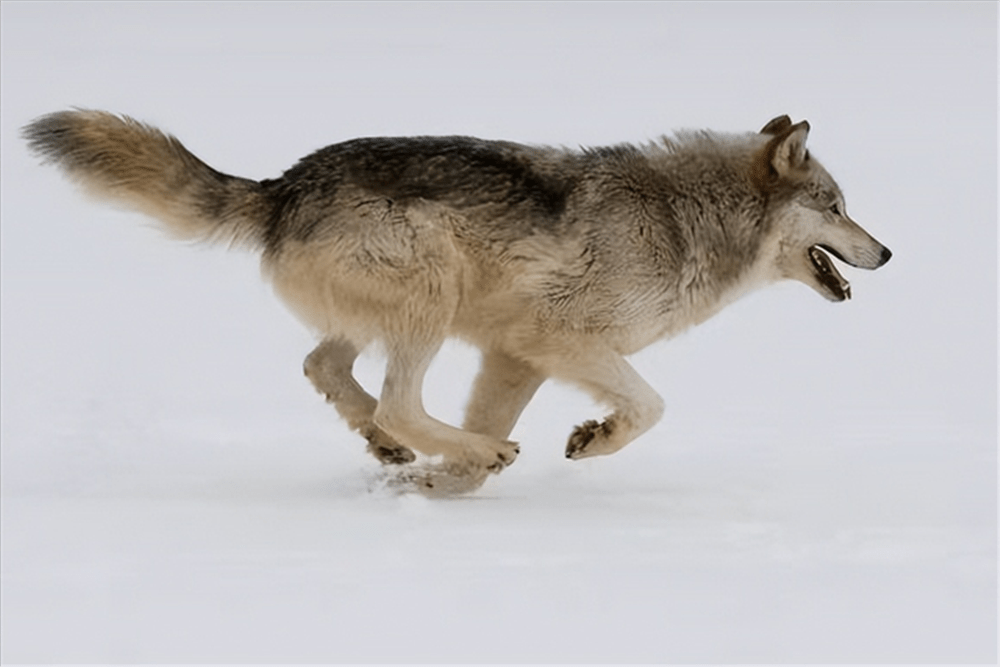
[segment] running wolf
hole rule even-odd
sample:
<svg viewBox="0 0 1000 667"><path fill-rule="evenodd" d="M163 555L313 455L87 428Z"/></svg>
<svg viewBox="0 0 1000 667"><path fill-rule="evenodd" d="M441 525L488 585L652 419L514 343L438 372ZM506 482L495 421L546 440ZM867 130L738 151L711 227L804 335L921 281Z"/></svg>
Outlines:
<svg viewBox="0 0 1000 667"><path fill-rule="evenodd" d="M278 178L256 181L220 173L193 155L175 138L141 122L102 111L74 110L43 116L23 129L30 148L98 197L122 203L159 220L179 238L222 242L261 251L263 272L285 303L322 341L304 361L305 374L384 464L407 464L416 460L413 450L437 459L412 479L429 488L468 492L513 462L520 450L508 437L524 407L547 377L572 383L611 409L607 417L578 425L567 439L566 457L576 459L614 453L652 427L663 414L663 401L626 360L626 356L703 321L745 293L783 278L801 281L832 302L850 298L852 291L828 255L855 267L874 270L887 262L892 253L848 217L839 186L806 147L809 124L777 116L756 133L681 132L648 144L572 150L462 137L362 138L332 145L308 155ZM424 410L421 395L423 377L444 339L454 336L479 347L484 355L461 429L431 418ZM380 344L388 358L379 399L367 394L351 374L356 356L371 344Z"/></svg>

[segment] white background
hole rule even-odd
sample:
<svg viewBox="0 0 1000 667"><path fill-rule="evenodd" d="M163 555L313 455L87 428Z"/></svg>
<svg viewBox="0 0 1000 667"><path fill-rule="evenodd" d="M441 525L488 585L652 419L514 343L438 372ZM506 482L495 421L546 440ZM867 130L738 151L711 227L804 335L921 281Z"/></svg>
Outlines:
<svg viewBox="0 0 1000 667"><path fill-rule="evenodd" d="M946 662L996 660L997 9L994 3L421 4L77 3L2 4L2 654L3 662L431 661ZM377 465L300 374L313 341L260 282L255 257L170 242L145 218L87 202L56 172L28 155L17 133L32 117L71 106L107 109L158 124L219 170L253 178L272 177L321 145L364 135L459 134L570 146L644 141L682 127L753 132L777 114L811 121L811 149L842 184L852 216L894 251L894 260L874 274L847 268L855 300L831 305L803 285L787 284L750 296L699 328L634 356L634 364L667 399L667 416L654 430L614 457L569 463L561 453L571 427L602 410L568 387L545 385L514 431L523 451L517 463L471 498L437 502L380 490ZM477 353L457 345L446 348L427 381L427 405L437 416L458 422ZM358 364L363 383L377 390L381 361L366 357Z"/></svg>

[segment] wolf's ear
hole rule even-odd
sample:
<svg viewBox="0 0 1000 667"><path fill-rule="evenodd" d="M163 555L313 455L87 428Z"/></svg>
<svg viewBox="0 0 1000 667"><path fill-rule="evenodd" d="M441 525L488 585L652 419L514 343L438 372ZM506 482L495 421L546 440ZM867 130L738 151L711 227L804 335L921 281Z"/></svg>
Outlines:
<svg viewBox="0 0 1000 667"><path fill-rule="evenodd" d="M774 149L771 165L779 177L787 177L798 171L808 159L808 152L806 148L806 141L810 128L808 121L802 121L791 126L773 140L772 143L777 142Z"/></svg>
<svg viewBox="0 0 1000 667"><path fill-rule="evenodd" d="M761 129L760 133L762 134L779 135L792 125L792 121L788 115L782 115L771 120Z"/></svg>
<svg viewBox="0 0 1000 667"><path fill-rule="evenodd" d="M808 153L805 146L810 126L806 120L793 125L786 115L773 120L765 126L763 134L772 134L771 129L775 131L766 144L754 157L750 172L750 178L757 188L763 192L770 191L784 179L794 177L808 159Z"/></svg>

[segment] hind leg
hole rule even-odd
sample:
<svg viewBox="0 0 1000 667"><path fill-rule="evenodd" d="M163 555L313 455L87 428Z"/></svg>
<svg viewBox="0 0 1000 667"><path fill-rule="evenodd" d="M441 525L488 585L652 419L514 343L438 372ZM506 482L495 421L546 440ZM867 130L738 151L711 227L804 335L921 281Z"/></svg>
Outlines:
<svg viewBox="0 0 1000 667"><path fill-rule="evenodd" d="M413 452L397 442L374 423L374 416L377 405L376 399L364 391L352 375L353 364L358 354L356 347L347 341L331 338L324 341L307 356L304 363L304 372L318 391L326 396L327 401L333 403L338 412L347 422L350 428L360 433L368 441L367 450L384 464L400 464L412 462L415 458Z"/></svg>
<svg viewBox="0 0 1000 667"><path fill-rule="evenodd" d="M545 379L544 375L527 363L498 350L485 350L482 365L476 380L466 412L463 428L469 431L503 439L508 437L522 411Z"/></svg>
<svg viewBox="0 0 1000 667"><path fill-rule="evenodd" d="M374 422L395 439L429 456L442 455L449 470L456 475L477 475L481 470L497 473L514 461L519 450L516 444L503 439L456 428L432 418L424 410L421 393L424 376L443 340L420 340L416 337L403 341L390 342L388 346L389 356L382 393L375 412Z"/></svg>

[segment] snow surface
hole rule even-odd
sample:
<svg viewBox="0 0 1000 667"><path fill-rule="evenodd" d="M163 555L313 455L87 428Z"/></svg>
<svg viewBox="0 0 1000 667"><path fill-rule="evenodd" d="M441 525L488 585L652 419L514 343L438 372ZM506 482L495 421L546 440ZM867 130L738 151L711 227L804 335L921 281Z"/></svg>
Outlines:
<svg viewBox="0 0 1000 667"><path fill-rule="evenodd" d="M2 662L550 662L996 662L997 8L995 3L668 4L2 3L2 650ZM168 242L139 216L90 203L26 153L17 129L37 115L74 105L127 113L173 132L215 168L252 178L272 177L318 146L361 135L460 134L565 145L642 141L681 127L752 131L782 112L812 122L811 147L843 185L852 215L895 252L892 262L875 274L847 269L855 300L833 306L799 284L782 285L746 298L700 328L634 356L634 364L667 399L667 415L654 430L614 457L569 463L561 451L572 426L601 412L573 388L546 384L515 429L522 457L473 497L442 501L394 495L378 486L379 467L301 375L301 362L313 343L259 279L255 257ZM456 422L478 360L472 349L447 347L427 380L430 412ZM363 383L377 389L381 361L365 356L358 371Z"/></svg>

